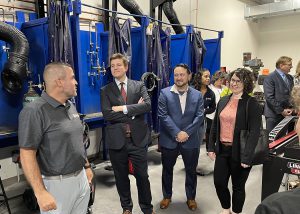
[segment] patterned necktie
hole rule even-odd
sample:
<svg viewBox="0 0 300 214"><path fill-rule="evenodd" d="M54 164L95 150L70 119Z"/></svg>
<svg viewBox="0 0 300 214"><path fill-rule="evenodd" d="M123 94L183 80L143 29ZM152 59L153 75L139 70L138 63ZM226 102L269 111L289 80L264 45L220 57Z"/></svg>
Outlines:
<svg viewBox="0 0 300 214"><path fill-rule="evenodd" d="M124 87L125 83L123 82L120 83L121 87L121 95L125 103L127 103L127 95Z"/></svg>
<svg viewBox="0 0 300 214"><path fill-rule="evenodd" d="M283 77L284 81L289 89L290 85L287 77L284 73Z"/></svg>
<svg viewBox="0 0 300 214"><path fill-rule="evenodd" d="M127 95L124 87L125 83L123 82L120 83L121 87L121 95L125 103L127 103ZM125 130L127 134L130 133L131 133L130 126L131 125L127 124L125 126Z"/></svg>

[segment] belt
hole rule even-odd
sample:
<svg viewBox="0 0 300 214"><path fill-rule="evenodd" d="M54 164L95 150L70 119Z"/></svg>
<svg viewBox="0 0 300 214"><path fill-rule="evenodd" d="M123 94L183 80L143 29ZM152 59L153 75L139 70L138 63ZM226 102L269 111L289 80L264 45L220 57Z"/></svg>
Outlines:
<svg viewBox="0 0 300 214"><path fill-rule="evenodd" d="M48 176L42 175L42 178L48 180L60 180L69 178L78 176L83 169L82 169L75 171L75 172L63 175Z"/></svg>
<svg viewBox="0 0 300 214"><path fill-rule="evenodd" d="M221 144L227 147L230 146L232 146L232 142L227 142L221 141Z"/></svg>

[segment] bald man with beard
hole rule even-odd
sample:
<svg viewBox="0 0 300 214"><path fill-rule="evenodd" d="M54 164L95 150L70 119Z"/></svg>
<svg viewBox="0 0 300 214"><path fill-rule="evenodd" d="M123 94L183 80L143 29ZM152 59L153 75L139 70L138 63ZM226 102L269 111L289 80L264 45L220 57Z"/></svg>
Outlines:
<svg viewBox="0 0 300 214"><path fill-rule="evenodd" d="M49 63L44 70L44 80L46 85L46 89L38 99L24 106L19 116L19 124L18 135L20 150L21 161L25 176L32 187L42 214L81 214L86 213L88 205L90 193L89 183L91 182L93 175L85 153L83 142L83 128L76 107L68 100L77 95L77 82L72 68L68 64L60 63Z"/></svg>

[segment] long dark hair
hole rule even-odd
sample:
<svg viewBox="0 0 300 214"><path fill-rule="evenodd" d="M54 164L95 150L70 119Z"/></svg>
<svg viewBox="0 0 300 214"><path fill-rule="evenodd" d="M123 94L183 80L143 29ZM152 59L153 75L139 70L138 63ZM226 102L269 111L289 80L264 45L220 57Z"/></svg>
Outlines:
<svg viewBox="0 0 300 214"><path fill-rule="evenodd" d="M202 86L202 79L203 73L207 71L209 72L209 70L207 69L203 69L195 73L192 80L192 84L196 90L200 91Z"/></svg>

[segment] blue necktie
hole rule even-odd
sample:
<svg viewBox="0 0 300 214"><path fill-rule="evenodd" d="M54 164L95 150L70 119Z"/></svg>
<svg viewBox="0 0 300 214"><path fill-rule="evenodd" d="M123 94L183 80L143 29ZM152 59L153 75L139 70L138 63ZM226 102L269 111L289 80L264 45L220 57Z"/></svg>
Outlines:
<svg viewBox="0 0 300 214"><path fill-rule="evenodd" d="M286 75L284 73L283 78L283 79L289 89L289 87L290 85L288 79Z"/></svg>

